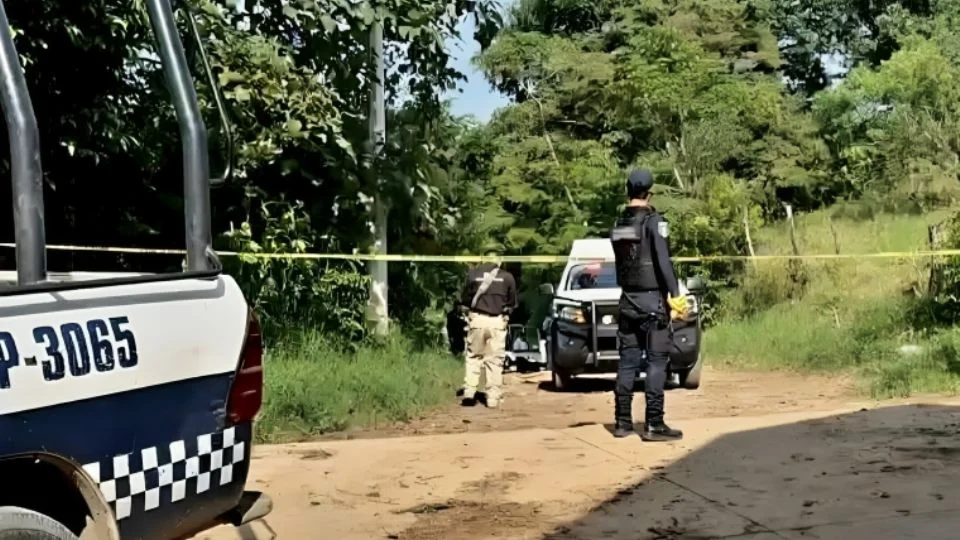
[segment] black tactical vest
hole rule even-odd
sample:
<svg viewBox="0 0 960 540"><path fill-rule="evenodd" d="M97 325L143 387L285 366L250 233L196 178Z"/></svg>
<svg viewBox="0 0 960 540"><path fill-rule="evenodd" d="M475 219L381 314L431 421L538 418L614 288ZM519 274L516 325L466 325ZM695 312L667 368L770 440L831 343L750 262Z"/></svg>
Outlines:
<svg viewBox="0 0 960 540"><path fill-rule="evenodd" d="M650 208L627 208L611 229L611 239L615 255L617 282L624 292L638 292L660 290L654 268L653 256L646 226L647 220L656 212Z"/></svg>

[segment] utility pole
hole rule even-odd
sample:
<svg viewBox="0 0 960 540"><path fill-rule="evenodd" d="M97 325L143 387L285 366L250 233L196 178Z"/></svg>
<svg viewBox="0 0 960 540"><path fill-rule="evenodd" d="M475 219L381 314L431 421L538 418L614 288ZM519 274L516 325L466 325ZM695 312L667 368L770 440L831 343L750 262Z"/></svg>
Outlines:
<svg viewBox="0 0 960 540"><path fill-rule="evenodd" d="M383 183L378 168L385 140L385 104L384 91L385 69L383 46L383 26L380 18L375 18L371 27L369 41L375 73L371 88L369 114L369 139L373 169L373 176L375 189L372 230L374 236L373 253L378 254L387 254L387 219L388 205L383 196ZM386 335L389 329L388 306L388 262L379 260L368 262L371 281L368 308L368 319L374 326L376 335Z"/></svg>

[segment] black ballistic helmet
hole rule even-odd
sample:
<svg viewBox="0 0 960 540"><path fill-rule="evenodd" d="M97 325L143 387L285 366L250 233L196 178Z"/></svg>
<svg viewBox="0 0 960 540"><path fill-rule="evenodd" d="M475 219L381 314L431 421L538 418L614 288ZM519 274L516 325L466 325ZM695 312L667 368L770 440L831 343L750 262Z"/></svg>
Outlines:
<svg viewBox="0 0 960 540"><path fill-rule="evenodd" d="M629 198L641 198L647 194L651 189L654 183L653 176L649 170L645 169L638 169L631 172L628 177L626 184L626 190Z"/></svg>

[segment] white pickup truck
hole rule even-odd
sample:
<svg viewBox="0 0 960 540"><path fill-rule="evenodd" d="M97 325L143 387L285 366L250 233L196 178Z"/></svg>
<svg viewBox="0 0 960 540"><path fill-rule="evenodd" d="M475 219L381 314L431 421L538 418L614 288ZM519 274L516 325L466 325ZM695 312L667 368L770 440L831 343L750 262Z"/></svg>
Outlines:
<svg viewBox="0 0 960 540"><path fill-rule="evenodd" d="M540 328L540 354L551 371L554 388L561 391L570 390L573 376L586 373L615 373L619 359L619 351L617 335L620 290L616 281L613 247L609 239L583 239L574 241L569 258L558 285L544 284L540 286L541 293L552 296L550 313ZM681 292L689 297L690 314L687 320L673 322L674 341L677 346L671 355L668 371L684 388L693 389L699 388L702 363L700 345L702 334L699 312L702 299L703 281L695 277L680 284Z"/></svg>
<svg viewBox="0 0 960 540"><path fill-rule="evenodd" d="M36 120L3 3L0 7L0 96L10 141L17 270L0 276L0 435L0 540L165 539L185 537L223 521L239 524L267 515L272 505L266 494L244 490L251 457L253 421L261 406L263 384L261 328L234 280L224 274L211 247L208 154L205 128L169 0L145 0L183 137L187 269L176 274L47 274L42 172Z"/></svg>

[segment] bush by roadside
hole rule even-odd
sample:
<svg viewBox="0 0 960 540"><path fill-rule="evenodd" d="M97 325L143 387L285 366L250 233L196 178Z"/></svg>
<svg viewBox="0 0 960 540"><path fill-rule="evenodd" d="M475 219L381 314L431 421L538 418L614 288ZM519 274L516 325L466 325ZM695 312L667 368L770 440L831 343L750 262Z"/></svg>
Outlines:
<svg viewBox="0 0 960 540"><path fill-rule="evenodd" d="M307 439L321 434L359 426L369 426L406 420L454 400L453 394L462 376L462 364L443 350L417 350L408 340L395 336L381 344L365 344L351 350L339 347L328 337L316 331L296 331L274 340L274 344L268 348L265 360L265 402L257 424L257 439L266 442L287 442Z"/></svg>

